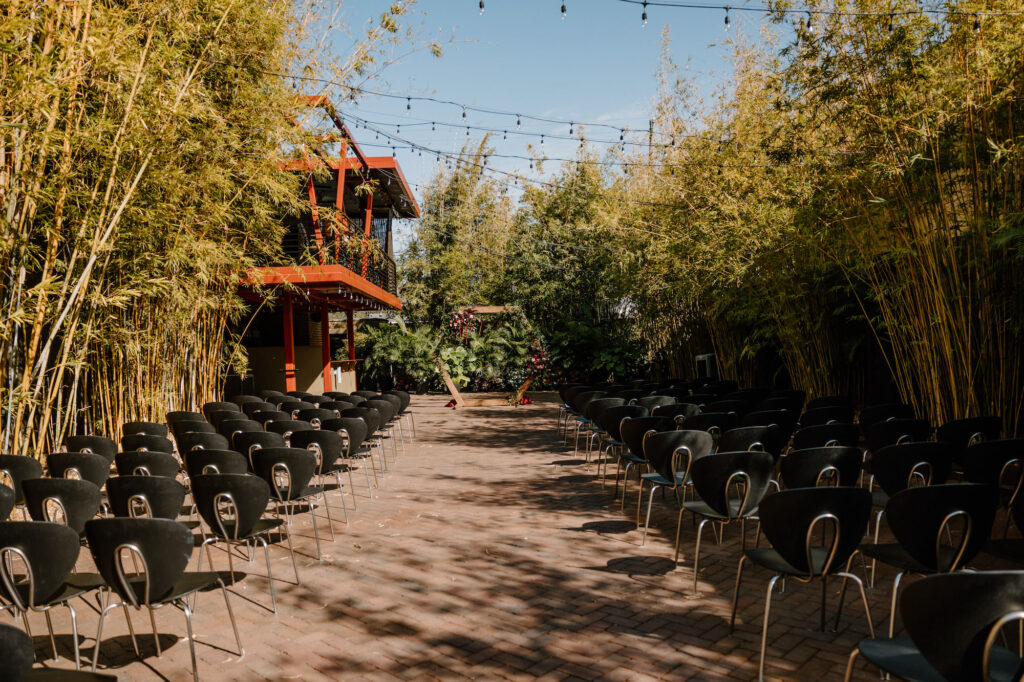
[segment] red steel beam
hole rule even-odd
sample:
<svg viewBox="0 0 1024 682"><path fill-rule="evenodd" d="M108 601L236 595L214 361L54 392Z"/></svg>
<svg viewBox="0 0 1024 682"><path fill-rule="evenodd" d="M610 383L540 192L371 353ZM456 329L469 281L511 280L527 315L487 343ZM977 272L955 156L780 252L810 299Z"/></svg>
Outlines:
<svg viewBox="0 0 1024 682"><path fill-rule="evenodd" d="M294 352L294 335L292 301L290 295L285 295L283 300L284 347L285 381L286 391L296 391L296 372Z"/></svg>
<svg viewBox="0 0 1024 682"><path fill-rule="evenodd" d="M326 303L321 305L321 338L322 352L323 374L323 388L324 392L332 391L332 378L330 336L329 308Z"/></svg>

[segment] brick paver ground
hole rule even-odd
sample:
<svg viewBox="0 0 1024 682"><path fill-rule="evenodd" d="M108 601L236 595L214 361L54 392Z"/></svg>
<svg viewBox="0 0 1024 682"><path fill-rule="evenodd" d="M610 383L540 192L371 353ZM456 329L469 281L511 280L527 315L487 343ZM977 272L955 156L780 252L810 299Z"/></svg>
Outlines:
<svg viewBox="0 0 1024 682"><path fill-rule="evenodd" d="M684 521L682 562L677 569L671 559L676 516L670 499L655 501L656 515L645 547L640 545L640 532L597 479L555 436L554 400L533 406L444 409L445 396L415 397L418 438L399 459L372 501L357 484L358 507L347 526L337 522L337 542L326 542L323 562L315 562L311 526L300 518L295 527L302 583L294 586L287 551L271 547L280 614L271 614L261 554L255 563L235 562L235 568L254 574L236 586L233 603L247 653L239 662L221 598L217 594L202 595L195 623L201 677L206 680L371 680L546 679L554 680L755 679L767 572L748 568L741 593L737 630L730 635L728 619L738 551L738 529L729 528L720 546L707 534L698 594L692 593L694 526ZM807 586L792 581L774 601L769 639L768 676L773 679L840 679L851 647L868 632L863 612L851 589L838 633L817 631L820 583ZM126 680L188 679L190 670L183 615L168 607L157 614L164 654L157 659L151 637L140 636L144 660L134 658L121 611L110 614L105 628L100 667ZM876 627L885 631L891 570L882 568L869 598ZM97 614L79 606L83 656L92 655ZM32 616L38 653L45 655L49 645L42 616ZM137 632L150 632L146 615L133 613ZM64 657L56 665L67 668L69 635L58 639ZM834 614L839 584L830 585L829 615ZM71 632L64 615L54 619L58 634ZM878 679L862 667L857 679ZM226 569L222 551L215 558Z"/></svg>

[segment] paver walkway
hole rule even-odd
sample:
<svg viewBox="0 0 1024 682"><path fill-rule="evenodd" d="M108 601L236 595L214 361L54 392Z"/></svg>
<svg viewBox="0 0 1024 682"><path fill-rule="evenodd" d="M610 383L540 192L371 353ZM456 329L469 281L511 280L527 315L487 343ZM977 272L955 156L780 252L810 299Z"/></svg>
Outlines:
<svg viewBox="0 0 1024 682"><path fill-rule="evenodd" d="M728 616L738 550L738 529L729 529L722 545L706 542L699 596L692 589L693 526L684 524L682 565L676 570L671 560L675 513L658 514L645 547L631 521L581 461L558 445L553 403L524 407L443 408L445 397L431 396L414 398L419 438L399 460L372 501L357 487L359 506L346 526L337 522L338 541L326 543L323 563L311 559L313 544L309 523L296 525L302 583L295 587L286 550L272 546L280 614L270 614L261 554L255 563L235 562L236 569L257 573L234 588L241 598L232 599L247 653L239 663L220 595L203 595L195 619L201 678L206 680L441 679L755 679L766 572L747 570L735 634L729 634ZM841 679L848 653L868 632L862 609L851 589L838 633L816 631L820 586L792 582L773 604L768 673L772 679ZM165 653L157 660L151 637L139 636L146 660L139 663L131 652L122 613L113 612L106 624L100 664L124 679L189 679L189 658L182 613L164 608L157 617ZM869 593L876 626L884 629L891 572L879 570L879 587ZM80 607L83 656L91 656L96 615ZM37 650L48 651L43 621L34 616ZM139 612L134 620L138 632L148 632L148 619ZM830 587L829 615L833 615L839 584ZM55 619L58 632L71 632L64 617ZM857 679L878 679L864 667Z"/></svg>

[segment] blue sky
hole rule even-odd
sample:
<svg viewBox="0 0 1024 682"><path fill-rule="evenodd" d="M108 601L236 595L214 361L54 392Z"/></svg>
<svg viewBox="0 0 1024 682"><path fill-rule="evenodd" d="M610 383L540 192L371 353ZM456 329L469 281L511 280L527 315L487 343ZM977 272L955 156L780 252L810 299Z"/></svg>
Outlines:
<svg viewBox="0 0 1024 682"><path fill-rule="evenodd" d="M420 0L410 21L424 38L444 43L444 54L439 60L424 50L405 56L368 87L395 92L425 95L475 106L569 120L607 122L615 126L646 130L651 104L657 90L655 72L658 66L662 28L670 28L673 58L707 96L730 76L728 39L739 31L756 36L763 18L761 14L732 11L730 31L725 30L723 10L648 7L649 25L641 27L641 7L613 0L566 0L567 18L561 20L561 0L486 0L486 12L480 16L477 0ZM468 138L464 128L408 127L411 123L448 122L515 130L515 119L469 112L464 120L458 107L413 101L409 111L406 101L366 96L357 106L345 105L342 113L388 124L385 129L395 133L395 124L407 124L397 134L431 148L456 152L467 139L476 139L483 135L473 130ZM430 177L437 159L406 150L395 151L409 182L421 185ZM378 0L345 0L341 17L348 26L360 26L387 4ZM527 155L526 145L539 139L511 136L505 142L499 135L491 139L497 153ZM372 155L390 154L391 150L374 139L374 132L359 128L354 133ZM575 142L545 139L544 154L573 157ZM520 131L567 135L568 127L524 120ZM494 159L493 168L530 175L527 160ZM615 131L599 131L604 137L619 137ZM335 48L343 54L346 46L339 39ZM396 56L409 50L405 45L396 51Z"/></svg>

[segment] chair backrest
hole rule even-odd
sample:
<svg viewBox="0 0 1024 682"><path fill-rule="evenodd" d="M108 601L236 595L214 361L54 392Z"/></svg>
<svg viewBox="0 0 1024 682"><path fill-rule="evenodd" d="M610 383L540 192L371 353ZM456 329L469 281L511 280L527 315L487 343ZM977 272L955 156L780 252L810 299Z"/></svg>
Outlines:
<svg viewBox="0 0 1024 682"><path fill-rule="evenodd" d="M303 400L292 400L279 404L279 410L290 414L294 419L301 410L310 409L315 409L317 405Z"/></svg>
<svg viewBox="0 0 1024 682"><path fill-rule="evenodd" d="M898 445L891 445L873 453L870 460L870 471L884 492L891 496L913 485L934 485L946 483L952 464L952 446L946 443L930 442L915 442Z"/></svg>
<svg viewBox="0 0 1024 682"><path fill-rule="evenodd" d="M780 429L774 426L747 426L734 428L724 432L718 442L718 449L722 452L732 452L750 450L759 450L770 453L775 457L779 456L784 445Z"/></svg>
<svg viewBox="0 0 1024 682"><path fill-rule="evenodd" d="M321 428L320 430L297 432L292 435L290 442L292 448L303 448L313 453L318 462L317 473L324 473L326 469L336 462L345 450L345 442L342 436L335 432Z"/></svg>
<svg viewBox="0 0 1024 682"><path fill-rule="evenodd" d="M27 507L33 521L43 521L67 525L80 535L83 531L85 522L94 516L100 508L103 500L100 489L91 481L56 478L40 478L23 481L23 488Z"/></svg>
<svg viewBox="0 0 1024 682"><path fill-rule="evenodd" d="M620 425L623 419L644 417L649 414L648 409L638 405L622 404L624 405L615 406L602 411L599 416L600 421L598 425L605 430L609 438L616 441L621 441Z"/></svg>
<svg viewBox="0 0 1024 682"><path fill-rule="evenodd" d="M251 418L256 421L262 424L265 428L269 423L281 421L290 421L293 419L293 415L289 412L278 410L273 410L269 411L261 410L260 411L254 412Z"/></svg>
<svg viewBox="0 0 1024 682"><path fill-rule="evenodd" d="M903 403L885 403L875 405L867 406L862 409L858 417L858 422L865 431L868 427L880 422L896 419L911 419L915 418L914 409L910 406Z"/></svg>
<svg viewBox="0 0 1024 682"><path fill-rule="evenodd" d="M297 416L299 420L308 422L316 429L322 428L322 423L327 420L335 418L338 416L333 410L321 408L314 408L300 411ZM328 401L323 404L332 404L334 401Z"/></svg>
<svg viewBox="0 0 1024 682"><path fill-rule="evenodd" d="M721 453L699 459L690 466L690 474L696 491L700 498L719 514L733 519L748 515L756 508L766 493L774 466L772 455L766 452L746 451ZM729 500L734 500L737 504L731 504Z"/></svg>
<svg viewBox="0 0 1024 682"><path fill-rule="evenodd" d="M369 390L358 390L351 393L351 394L368 400L376 398L379 395L378 392Z"/></svg>
<svg viewBox="0 0 1024 682"><path fill-rule="evenodd" d="M679 428L689 430L702 430L707 431L717 438L725 431L733 428L737 422L737 418L735 414L720 412L702 412L686 418L679 423Z"/></svg>
<svg viewBox="0 0 1024 682"><path fill-rule="evenodd" d="M218 428L223 421L239 419L245 418L245 413L240 410L236 405L233 409L224 409L212 410L206 414L209 422Z"/></svg>
<svg viewBox="0 0 1024 682"><path fill-rule="evenodd" d="M608 396L607 391L599 390L591 390L583 392L577 394L573 400L573 406L577 414L583 415L587 406L591 400Z"/></svg>
<svg viewBox="0 0 1024 682"><path fill-rule="evenodd" d="M366 423L362 418L352 417L342 417L324 421L321 426L321 431L332 431L347 439L347 443L345 455L349 456L357 451L365 440L368 433L368 428Z"/></svg>
<svg viewBox="0 0 1024 682"><path fill-rule="evenodd" d="M65 581L76 564L80 549L80 534L66 525L43 522L6 522L0 522L0 595L8 602L23 610L38 604L46 604L62 590Z"/></svg>
<svg viewBox="0 0 1024 682"><path fill-rule="evenodd" d="M173 444L168 438L161 436L139 435L126 435L121 440L121 445L122 451L152 451L169 453L173 453L174 449Z"/></svg>
<svg viewBox="0 0 1024 682"><path fill-rule="evenodd" d="M296 420L273 422L266 425L266 431L269 433L275 433L281 435L287 444L292 434L297 432L313 430L313 426L308 422Z"/></svg>
<svg viewBox="0 0 1024 682"><path fill-rule="evenodd" d="M355 407L342 411L341 418L361 418L367 426L368 432L368 436L374 434L380 427L382 423L380 413L376 409L365 407Z"/></svg>
<svg viewBox="0 0 1024 682"><path fill-rule="evenodd" d="M650 433L643 440L644 457L659 474L670 481L676 481L676 475L681 476L685 480L692 462L708 455L713 451L714 443L712 436L705 431L680 430Z"/></svg>
<svg viewBox="0 0 1024 682"><path fill-rule="evenodd" d="M190 479L200 475L221 473L222 474L243 474L249 472L248 449L245 454L232 450L200 450L187 453L184 461L186 469ZM273 446L283 447L283 438Z"/></svg>
<svg viewBox="0 0 1024 682"><path fill-rule="evenodd" d="M171 454L161 452L131 451L120 453L116 456L115 462L119 476L155 476L173 478L179 473L180 467L177 459Z"/></svg>
<svg viewBox="0 0 1024 682"><path fill-rule="evenodd" d="M236 433L262 431L264 426L258 421L244 418L238 419L229 419L221 421L218 427L218 432L225 436L230 442ZM238 413L241 418L242 413Z"/></svg>
<svg viewBox="0 0 1024 682"><path fill-rule="evenodd" d="M584 416L597 426L603 428L601 420L604 411L613 407L624 405L626 403L625 399L616 397L605 397L592 400L587 405Z"/></svg>
<svg viewBox="0 0 1024 682"><path fill-rule="evenodd" d="M787 488L795 488L825 486L840 486L849 487L857 485L862 463L862 453L858 448L845 446L831 446L794 450L781 460L780 473L782 481Z"/></svg>
<svg viewBox="0 0 1024 682"><path fill-rule="evenodd" d="M806 395L803 391L778 391L770 394L755 406L758 411L778 410L783 409L787 410L797 415L799 415L803 409Z"/></svg>
<svg viewBox="0 0 1024 682"><path fill-rule="evenodd" d="M674 431L676 426L673 419L666 417L645 416L634 418L626 417L621 420L619 427L619 432L622 443L627 447L632 454L638 457L644 457L643 442L646 434L651 431L655 432Z"/></svg>
<svg viewBox="0 0 1024 682"><path fill-rule="evenodd" d="M272 412L277 411L277 405L264 401L257 402L248 402L242 405L241 406L243 414L252 419L254 414L261 411Z"/></svg>
<svg viewBox="0 0 1024 682"><path fill-rule="evenodd" d="M339 391L329 391L322 394L334 400L337 400L341 398L351 395L347 392Z"/></svg>
<svg viewBox="0 0 1024 682"><path fill-rule="evenodd" d="M92 435L78 435L74 436L69 436L66 440L66 447L68 452L89 452L103 456L112 463L115 455L118 451L118 447L114 440L102 436Z"/></svg>
<svg viewBox="0 0 1024 682"><path fill-rule="evenodd" d="M252 460L254 472L268 483L273 497L280 500L291 500L300 496L317 470L317 463L314 454L308 450L296 448L266 448L252 452Z"/></svg>
<svg viewBox="0 0 1024 682"><path fill-rule="evenodd" d="M302 398L305 402L309 402L318 407L324 403L333 401L333 398L323 395L313 395Z"/></svg>
<svg viewBox="0 0 1024 682"><path fill-rule="evenodd" d="M382 427L392 420L396 413L394 405L388 401L377 399L369 399L362 405L366 408L375 409L381 414L381 425Z"/></svg>
<svg viewBox="0 0 1024 682"><path fill-rule="evenodd" d="M193 478L191 482L194 498L200 515L215 534L228 539L237 539L247 536L261 517L270 498L271 491L267 482L260 477L248 474L208 474Z"/></svg>
<svg viewBox="0 0 1024 682"><path fill-rule="evenodd" d="M367 399L357 396L341 396L334 399L331 404L338 406L337 409L341 410L346 409L349 407L356 407L365 402Z"/></svg>
<svg viewBox="0 0 1024 682"><path fill-rule="evenodd" d="M570 399L570 392L573 397L576 393L586 388L586 385L581 383L572 383L561 386L558 390L560 398L563 403L568 404Z"/></svg>
<svg viewBox="0 0 1024 682"><path fill-rule="evenodd" d="M107 490L111 508L115 516L132 518L141 517L176 519L181 512L186 493L185 487L172 478L160 476L145 476L128 475L111 478L107 483Z"/></svg>
<svg viewBox="0 0 1024 682"><path fill-rule="evenodd" d="M660 406L675 404L677 401L675 397L663 395L648 395L636 399L635 404L647 407L650 411Z"/></svg>
<svg viewBox="0 0 1024 682"><path fill-rule="evenodd" d="M889 445L928 441L931 434L930 424L926 420L910 419L893 419L873 424L868 427L865 434L866 444L869 451L875 452Z"/></svg>
<svg viewBox="0 0 1024 682"><path fill-rule="evenodd" d="M991 487L975 484L943 484L908 488L892 496L886 506L887 521L897 541L915 561L932 572L949 572L963 567L977 555L989 539L997 507L997 496ZM951 545L945 544L952 539Z"/></svg>
<svg viewBox="0 0 1024 682"><path fill-rule="evenodd" d="M758 510L762 530L776 552L793 567L808 576L834 573L844 570L847 562L863 538L866 531L872 504L872 496L866 489L853 487L805 488L786 490L764 498ZM821 564L811 559L814 550L825 552ZM815 532L820 528L822 534L819 540Z"/></svg>
<svg viewBox="0 0 1024 682"><path fill-rule="evenodd" d="M10 682L27 682L30 678L30 674L34 658L34 645L32 639L28 634L16 627L0 623L0 679Z"/></svg>
<svg viewBox="0 0 1024 682"><path fill-rule="evenodd" d="M812 399L806 403L805 408L808 411L820 408L843 407L853 410L853 401L849 396L841 395L830 395L826 396L822 396Z"/></svg>
<svg viewBox="0 0 1024 682"><path fill-rule="evenodd" d="M716 400L705 403L703 410L707 412L717 412L734 413L738 419L753 409L750 402L743 400L730 400Z"/></svg>
<svg viewBox="0 0 1024 682"><path fill-rule="evenodd" d="M258 395L265 400L269 400L274 397L281 397L285 395L283 392L277 390L269 389L264 389L259 391L258 390Z"/></svg>
<svg viewBox="0 0 1024 682"><path fill-rule="evenodd" d="M784 410L760 410L749 413L743 416L740 422L740 427L757 426L776 426L778 431L775 437L780 448L784 447L789 441L796 427L796 411Z"/></svg>
<svg viewBox="0 0 1024 682"><path fill-rule="evenodd" d="M263 402L263 400L260 396L243 394L241 395L237 395L230 398L230 402L233 402L241 408L248 403L259 402Z"/></svg>
<svg viewBox="0 0 1024 682"><path fill-rule="evenodd" d="M304 391L294 390L286 391L285 395L294 398L298 399L305 400L305 398L313 396L314 394Z"/></svg>
<svg viewBox="0 0 1024 682"><path fill-rule="evenodd" d="M119 518L93 519L86 524L86 537L96 566L104 581L131 605L157 604L169 595L186 568L194 547L193 534L187 526L172 520L155 518Z"/></svg>
<svg viewBox="0 0 1024 682"><path fill-rule="evenodd" d="M730 390L719 394L723 400L736 400L745 402L753 406L764 400L771 394L771 390L767 388L748 388L742 389Z"/></svg>
<svg viewBox="0 0 1024 682"><path fill-rule="evenodd" d="M400 411L404 412L408 408L411 403L411 395L406 391L394 389L394 390L386 391L384 395L393 395L399 397L401 402Z"/></svg>
<svg viewBox="0 0 1024 682"><path fill-rule="evenodd" d="M183 420L175 423L171 429L176 442L180 445L181 437L188 433L218 433L217 429L211 423L204 421Z"/></svg>
<svg viewBox="0 0 1024 682"><path fill-rule="evenodd" d="M968 481L997 487L1002 485L1009 486L1011 493L1009 499L1011 505L1018 495L1024 480L1024 439L1007 439L1005 440L986 440L966 448L962 458L965 474Z"/></svg>
<svg viewBox="0 0 1024 682"><path fill-rule="evenodd" d="M930 576L907 585L900 596L900 612L908 635L931 666L946 680L985 680L984 663L988 645L1005 617L1019 618L1024 609L1024 571L991 571L987 572L944 574ZM1020 679L1024 672L1018 667L1013 679Z"/></svg>
<svg viewBox="0 0 1024 682"><path fill-rule="evenodd" d="M606 391L606 394L613 397L620 397L624 399L629 403L634 401L649 394L649 391L643 389L633 388L627 388L611 391Z"/></svg>
<svg viewBox="0 0 1024 682"><path fill-rule="evenodd" d="M841 405L836 406L825 406L809 409L803 413L800 418L800 424L804 428L835 423L843 423L852 424L854 420L854 410L851 406Z"/></svg>
<svg viewBox="0 0 1024 682"><path fill-rule="evenodd" d="M218 422L214 419L214 413L221 412L240 412L240 408L236 403L225 401L213 401L205 403L202 407L202 411L207 420L215 424Z"/></svg>
<svg viewBox="0 0 1024 682"><path fill-rule="evenodd" d="M183 453L199 449L230 449L230 443L227 438L218 433L210 433L188 432L180 435L176 437L179 453Z"/></svg>
<svg viewBox="0 0 1024 682"><path fill-rule="evenodd" d="M179 410L177 411L170 411L165 414L165 420L168 425L172 427L179 421L205 421L205 416L202 412Z"/></svg>
<svg viewBox="0 0 1024 682"><path fill-rule="evenodd" d="M699 406L693 403L685 402L677 402L672 404L662 405L655 407L651 413L654 416L661 416L670 417L674 419L679 423L686 418L700 414L701 411Z"/></svg>
<svg viewBox="0 0 1024 682"><path fill-rule="evenodd" d="M6 485L0 484L0 521L7 520L16 504L17 498L15 491L10 487Z"/></svg>
<svg viewBox="0 0 1024 682"><path fill-rule="evenodd" d="M122 435L150 435L167 437L168 433L168 425L146 421L137 421L135 422L128 422L123 425L122 430Z"/></svg>
<svg viewBox="0 0 1024 682"><path fill-rule="evenodd" d="M110 474L110 463L105 457L91 453L71 452L73 453L56 453L47 455L46 460L47 469L51 478L78 478L90 481L98 487L102 487Z"/></svg>
<svg viewBox="0 0 1024 682"><path fill-rule="evenodd" d="M5 485L14 491L17 505L24 501L22 482L29 479L40 478L42 474L42 467L39 461L32 457L13 455L0 455L0 485Z"/></svg>
<svg viewBox="0 0 1024 682"><path fill-rule="evenodd" d="M811 426L804 426L794 434L792 442L794 449L801 449L830 446L843 446L852 447L857 446L860 440L860 430L857 425L850 423L833 423Z"/></svg>
<svg viewBox="0 0 1024 682"><path fill-rule="evenodd" d="M1002 418L998 416L982 416L953 420L945 423L936 429L936 440L950 443L954 448L954 461L962 465L965 463L964 456L968 447L980 442L998 440L1002 432Z"/></svg>
<svg viewBox="0 0 1024 682"><path fill-rule="evenodd" d="M383 393L376 399L380 400L384 400L391 403L394 409L394 414L397 415L402 409L402 400L399 396L388 393Z"/></svg>

